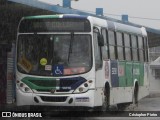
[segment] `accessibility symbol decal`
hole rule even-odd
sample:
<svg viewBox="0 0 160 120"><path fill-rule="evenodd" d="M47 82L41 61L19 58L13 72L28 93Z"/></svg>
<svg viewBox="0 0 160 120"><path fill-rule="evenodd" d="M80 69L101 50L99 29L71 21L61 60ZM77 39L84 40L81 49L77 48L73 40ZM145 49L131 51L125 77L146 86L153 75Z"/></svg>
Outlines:
<svg viewBox="0 0 160 120"><path fill-rule="evenodd" d="M53 75L55 76L59 75L63 75L64 70L64 66L62 65L54 65L53 68Z"/></svg>

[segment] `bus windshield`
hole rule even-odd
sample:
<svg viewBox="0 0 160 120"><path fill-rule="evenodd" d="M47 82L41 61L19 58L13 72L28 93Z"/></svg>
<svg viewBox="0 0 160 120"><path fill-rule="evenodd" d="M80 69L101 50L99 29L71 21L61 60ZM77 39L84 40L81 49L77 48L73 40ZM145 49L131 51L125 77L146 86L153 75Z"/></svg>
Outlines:
<svg viewBox="0 0 160 120"><path fill-rule="evenodd" d="M27 74L35 75L48 76L61 76L79 74L88 72L91 68L92 63L91 44L91 36L86 34L48 34L22 34L24 35L19 35L18 40L18 44L17 49L18 47L17 63L18 61L17 67L20 73L21 72Z"/></svg>

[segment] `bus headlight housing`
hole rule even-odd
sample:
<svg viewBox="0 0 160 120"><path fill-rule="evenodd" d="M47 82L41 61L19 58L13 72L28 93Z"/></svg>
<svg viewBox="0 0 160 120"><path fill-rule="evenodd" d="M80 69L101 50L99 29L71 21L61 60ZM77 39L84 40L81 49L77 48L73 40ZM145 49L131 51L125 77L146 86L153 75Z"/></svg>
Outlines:
<svg viewBox="0 0 160 120"><path fill-rule="evenodd" d="M22 92L31 93L33 92L26 84L18 80L17 81L17 85L18 87Z"/></svg>
<svg viewBox="0 0 160 120"><path fill-rule="evenodd" d="M94 82L91 80L88 81L80 85L74 92L75 93L82 93L88 91L88 90L92 84Z"/></svg>

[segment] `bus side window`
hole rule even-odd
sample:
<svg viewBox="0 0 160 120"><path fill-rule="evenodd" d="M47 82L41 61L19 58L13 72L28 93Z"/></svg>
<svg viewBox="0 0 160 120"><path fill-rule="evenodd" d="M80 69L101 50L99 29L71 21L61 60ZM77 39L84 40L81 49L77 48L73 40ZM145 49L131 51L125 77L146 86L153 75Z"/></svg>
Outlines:
<svg viewBox="0 0 160 120"><path fill-rule="evenodd" d="M130 38L129 34L124 33L124 40L125 50L125 54L126 58L125 56L126 60L131 60L131 53L130 42Z"/></svg>
<svg viewBox="0 0 160 120"><path fill-rule="evenodd" d="M115 45L115 36L114 32L109 30L108 33L109 47L109 54L110 52L109 56L110 54L110 59L114 60L115 58L116 60L116 56Z"/></svg>
<svg viewBox="0 0 160 120"><path fill-rule="evenodd" d="M117 55L119 60L124 60L124 50L123 52L124 48L123 41L122 33L118 32L116 32L117 46Z"/></svg>
<svg viewBox="0 0 160 120"><path fill-rule="evenodd" d="M138 48L140 60L142 62L144 62L144 53L143 42L143 38L140 36L138 36L138 40L139 50Z"/></svg>
<svg viewBox="0 0 160 120"><path fill-rule="evenodd" d="M137 37L135 35L131 35L132 49L132 57L133 61L138 61L138 58L137 47L138 49L137 44Z"/></svg>
<svg viewBox="0 0 160 120"><path fill-rule="evenodd" d="M98 35L99 33L98 32L94 32L93 35L94 49L94 54L95 52L94 56L95 54L95 60L96 70L100 68L101 68L102 64L101 53L100 52L100 48L98 44Z"/></svg>
<svg viewBox="0 0 160 120"><path fill-rule="evenodd" d="M104 60L108 59L109 58L109 54L107 53L109 53L108 46L108 38L107 40L108 35L107 34L106 29L102 29L102 33L104 40L104 46L102 48L102 56Z"/></svg>

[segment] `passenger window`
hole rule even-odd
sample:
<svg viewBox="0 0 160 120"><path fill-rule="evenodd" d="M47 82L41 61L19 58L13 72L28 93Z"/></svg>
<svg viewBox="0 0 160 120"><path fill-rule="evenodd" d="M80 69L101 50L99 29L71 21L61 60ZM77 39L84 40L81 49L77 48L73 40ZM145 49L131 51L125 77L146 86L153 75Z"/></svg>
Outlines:
<svg viewBox="0 0 160 120"><path fill-rule="evenodd" d="M117 55L119 60L124 60L124 51L123 40L122 33L118 32L116 32L117 44Z"/></svg>
<svg viewBox="0 0 160 120"><path fill-rule="evenodd" d="M96 69L100 68L102 64L101 61L102 63L100 52L100 48L98 44L98 32L94 32L93 36L94 40L94 47L95 51L94 49L95 53L95 59Z"/></svg>
<svg viewBox="0 0 160 120"><path fill-rule="evenodd" d="M102 33L104 40L104 46L102 48L102 56L104 60L105 58L105 60L109 58L108 52L109 54L108 45L108 41L107 37L108 37L106 29L102 29Z"/></svg>
<svg viewBox="0 0 160 120"><path fill-rule="evenodd" d="M138 61L138 50L133 48L132 49L133 60L135 61Z"/></svg>
<svg viewBox="0 0 160 120"><path fill-rule="evenodd" d="M123 55L124 51L123 53L123 47L118 47L120 46L117 47L118 53L118 59L120 60L124 60L124 53Z"/></svg>
<svg viewBox="0 0 160 120"><path fill-rule="evenodd" d="M115 45L115 39L114 32L112 31L108 31L109 44L111 45Z"/></svg>
<svg viewBox="0 0 160 120"><path fill-rule="evenodd" d="M135 35L131 35L132 47L132 48L136 48L137 50L137 39Z"/></svg>
<svg viewBox="0 0 160 120"><path fill-rule="evenodd" d="M109 49L110 60L111 59L116 59L116 53L115 46L116 48L115 43L115 36L114 32L109 30L108 33Z"/></svg>
<svg viewBox="0 0 160 120"><path fill-rule="evenodd" d="M131 60L131 53L130 48L125 48L125 52L126 60Z"/></svg>
<svg viewBox="0 0 160 120"><path fill-rule="evenodd" d="M126 60L131 60L131 53L130 42L130 38L129 34L124 33L124 38L125 52L125 56Z"/></svg>
<svg viewBox="0 0 160 120"><path fill-rule="evenodd" d="M125 47L130 47L130 39L129 34L124 34L124 39Z"/></svg>
<svg viewBox="0 0 160 120"><path fill-rule="evenodd" d="M144 60L144 52L143 39L141 36L138 36L138 40L139 50L138 48L139 52L139 57L141 62L145 61Z"/></svg>
<svg viewBox="0 0 160 120"><path fill-rule="evenodd" d="M138 41L139 49L143 49L143 41L142 37L138 36Z"/></svg>
<svg viewBox="0 0 160 120"><path fill-rule="evenodd" d="M140 60L142 62L144 62L144 50L140 49L139 48Z"/></svg>
<svg viewBox="0 0 160 120"><path fill-rule="evenodd" d="M135 35L131 35L131 39L132 49L132 57L133 61L138 61L138 52L137 41L137 37Z"/></svg>
<svg viewBox="0 0 160 120"><path fill-rule="evenodd" d="M108 41L107 40L107 36L106 29L102 29L102 33L104 40L104 44L107 45Z"/></svg>
<svg viewBox="0 0 160 120"><path fill-rule="evenodd" d="M115 47L110 45L109 47L110 51L110 59L115 59Z"/></svg>
<svg viewBox="0 0 160 120"><path fill-rule="evenodd" d="M117 46L123 46L122 35L122 33L118 32L116 33L117 41Z"/></svg>

